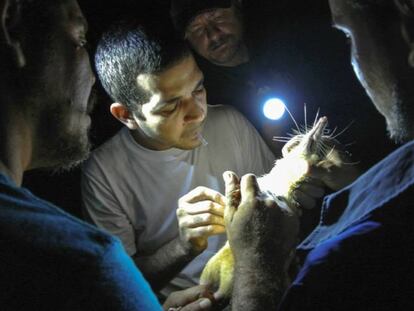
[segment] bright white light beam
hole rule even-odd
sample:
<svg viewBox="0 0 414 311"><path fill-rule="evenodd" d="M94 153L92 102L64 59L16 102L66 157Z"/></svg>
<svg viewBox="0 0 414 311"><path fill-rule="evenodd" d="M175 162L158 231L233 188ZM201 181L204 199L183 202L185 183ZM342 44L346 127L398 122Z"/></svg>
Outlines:
<svg viewBox="0 0 414 311"><path fill-rule="evenodd" d="M286 110L286 108L285 104L281 99L277 98L272 98L268 100L264 104L263 108L263 112L266 118L267 118L271 120L279 120L284 114Z"/></svg>

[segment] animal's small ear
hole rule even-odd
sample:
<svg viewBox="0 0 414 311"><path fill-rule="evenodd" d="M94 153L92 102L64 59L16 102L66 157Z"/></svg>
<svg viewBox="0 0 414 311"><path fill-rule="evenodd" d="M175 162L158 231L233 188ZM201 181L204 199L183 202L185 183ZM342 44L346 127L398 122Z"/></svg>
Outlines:
<svg viewBox="0 0 414 311"><path fill-rule="evenodd" d="M20 42L20 38L18 38L16 30L22 21L21 16L21 6L19 0L0 0L1 19L1 23L0 42L5 43L5 48L9 50L10 54L13 55L14 61L17 67L20 68L24 67L26 63L25 55L24 54Z"/></svg>
<svg viewBox="0 0 414 311"><path fill-rule="evenodd" d="M300 142L300 138L297 136L295 136L284 145L282 149L282 153L283 157L286 157Z"/></svg>
<svg viewBox="0 0 414 311"><path fill-rule="evenodd" d="M414 0L394 0L394 4L395 3L401 17L401 32L404 39L408 45L409 49L408 61L411 66L414 67Z"/></svg>

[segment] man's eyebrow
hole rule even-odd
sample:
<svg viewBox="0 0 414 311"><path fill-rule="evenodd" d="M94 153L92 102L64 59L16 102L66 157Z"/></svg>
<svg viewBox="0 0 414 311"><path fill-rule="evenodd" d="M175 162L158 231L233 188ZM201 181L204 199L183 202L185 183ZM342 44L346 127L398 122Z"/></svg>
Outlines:
<svg viewBox="0 0 414 311"><path fill-rule="evenodd" d="M195 87L194 90L198 89L198 88L204 84L204 75L199 81Z"/></svg>
<svg viewBox="0 0 414 311"><path fill-rule="evenodd" d="M178 96L164 101L163 102L163 103L168 104L173 102L179 99L181 97Z"/></svg>
<svg viewBox="0 0 414 311"><path fill-rule="evenodd" d="M181 99L180 98L178 95L177 97L171 98L170 99L161 101L156 104L151 110L151 112L155 112L160 110L161 109L165 106L174 102L177 100Z"/></svg>
<svg viewBox="0 0 414 311"><path fill-rule="evenodd" d="M175 97L165 100L161 102L152 109L152 111L156 111L168 104L172 103L180 99L180 96L176 96L178 97ZM193 90L197 90L198 88L204 84L204 76L203 76L196 85Z"/></svg>

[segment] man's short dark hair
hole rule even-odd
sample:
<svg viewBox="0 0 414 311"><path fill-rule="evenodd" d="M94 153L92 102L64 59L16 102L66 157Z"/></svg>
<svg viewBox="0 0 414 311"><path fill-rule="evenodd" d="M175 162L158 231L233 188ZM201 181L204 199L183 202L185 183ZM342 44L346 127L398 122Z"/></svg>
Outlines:
<svg viewBox="0 0 414 311"><path fill-rule="evenodd" d="M131 111L136 111L141 105L149 100L151 95L145 90L140 87L137 82L138 75L143 74L157 74L169 68L192 53L186 43L181 39L177 37L171 29L160 29L154 25L145 27L134 22L118 22L111 27L102 37L98 45L95 57L95 63L97 72L100 80L104 88L114 101L124 104Z"/></svg>
<svg viewBox="0 0 414 311"><path fill-rule="evenodd" d="M239 4L238 0L171 0L170 15L176 30L180 35L180 36L184 37L185 29L194 18L199 14L205 11L218 8L229 8L233 5L239 8Z"/></svg>

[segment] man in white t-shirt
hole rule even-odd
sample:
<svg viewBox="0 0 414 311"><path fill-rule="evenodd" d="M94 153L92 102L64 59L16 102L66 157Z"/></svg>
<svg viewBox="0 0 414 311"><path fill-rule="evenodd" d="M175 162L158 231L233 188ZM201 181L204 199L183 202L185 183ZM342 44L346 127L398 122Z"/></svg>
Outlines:
<svg viewBox="0 0 414 311"><path fill-rule="evenodd" d="M186 44L164 29L158 33L145 30L143 26L124 23L119 23L104 35L97 49L95 59L97 71L102 84L114 101L110 109L113 116L127 126L94 152L83 168L82 194L87 216L97 225L118 236L122 241L127 251L156 291L168 285L164 293L196 284L206 262L225 242L223 214L224 196L224 186L221 175L226 170L235 171L241 176L247 173L263 174L271 169L275 158L255 130L242 115L232 108L224 106L208 107L206 101L206 92L203 85L203 76Z"/></svg>

